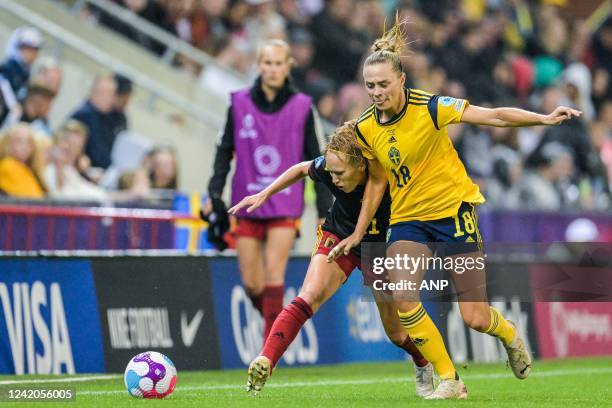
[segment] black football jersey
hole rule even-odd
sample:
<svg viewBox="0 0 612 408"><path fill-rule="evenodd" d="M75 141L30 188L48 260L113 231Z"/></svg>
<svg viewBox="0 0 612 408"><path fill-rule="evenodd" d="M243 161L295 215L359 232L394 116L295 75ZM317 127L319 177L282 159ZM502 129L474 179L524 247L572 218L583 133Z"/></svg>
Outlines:
<svg viewBox="0 0 612 408"><path fill-rule="evenodd" d="M351 192L347 193L336 187L333 182L331 174L325 170L325 159L323 155L313 160L308 172L309 176L313 181L325 184L334 196L335 200L326 217L322 229L330 232L342 239L347 237L353 233L361 210L362 199L366 185L361 185ZM385 242L389 223L391 198L389 192L389 186L387 188L380 205L363 238L362 242ZM355 253L360 254L359 248L355 248Z"/></svg>

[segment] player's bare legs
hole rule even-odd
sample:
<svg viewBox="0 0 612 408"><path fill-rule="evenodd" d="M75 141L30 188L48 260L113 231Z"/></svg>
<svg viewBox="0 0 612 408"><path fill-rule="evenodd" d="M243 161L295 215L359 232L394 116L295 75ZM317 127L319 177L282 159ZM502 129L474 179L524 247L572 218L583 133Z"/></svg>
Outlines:
<svg viewBox="0 0 612 408"><path fill-rule="evenodd" d="M261 302L261 296L264 289L265 281L263 249L263 242L255 238L249 237L239 237L236 242L236 247L242 284L247 294L250 298L255 308L262 313Z"/></svg>
<svg viewBox="0 0 612 408"><path fill-rule="evenodd" d="M414 258L428 257L432 256L432 252L428 246L421 243L409 241L399 241L390 245L387 250L387 258L396 258L396 256ZM420 303L420 296L418 290L411 291L405 290L393 292L393 298L397 306L400 313L405 313L417 307ZM389 272L390 282L396 282L408 279L418 287L423 279L426 272L425 268L420 267L416 271L397 269L391 269Z"/></svg>
<svg viewBox="0 0 612 408"><path fill-rule="evenodd" d="M489 306L487 301L486 284L486 274L484 268L471 268L461 272L452 271L448 271L453 283L459 304L460 311L465 324L476 331L483 332L489 327L490 319ZM453 258L476 259L483 256L482 252L469 253L450 256L447 258Z"/></svg>
<svg viewBox="0 0 612 408"><path fill-rule="evenodd" d="M416 394L421 397L429 396L433 391L434 384L433 381L433 365L427 361L411 340L398 317L398 308L395 303L388 301L376 301L383 326L388 337L395 345L403 349L410 354L415 364L415 369L416 373L415 382Z"/></svg>
<svg viewBox="0 0 612 408"><path fill-rule="evenodd" d="M425 399L467 399L467 389L459 377L447 351L440 333L421 303L418 289L426 272L423 264L415 270L395 269L390 271L391 282L398 282L402 280L408 280L413 282L415 290L394 291L393 295L398 307L398 315L403 326L408 334L425 358L431 362L441 381L435 391ZM395 259L398 254L401 259L406 255L410 258L428 258L433 255L431 250L426 244L410 241L397 241L387 248L387 257Z"/></svg>
<svg viewBox="0 0 612 408"><path fill-rule="evenodd" d="M256 394L263 388L275 365L294 339L303 325L323 303L333 295L347 278L336 262L328 263L326 255L316 254L311 260L302 288L297 296L280 314L272 326L270 334L266 339L261 355L254 359L251 363L248 370L247 391Z"/></svg>
<svg viewBox="0 0 612 408"><path fill-rule="evenodd" d="M298 296L307 302L314 313L338 290L346 279L346 275L340 268L336 262L327 263L325 255L319 254L315 254L312 258L305 278L301 289Z"/></svg>
<svg viewBox="0 0 612 408"><path fill-rule="evenodd" d="M499 311L488 304L486 290L486 273L485 268L473 268L462 273L450 272L457 295L461 314L465 324L477 331L491 335L500 339L508 354L508 361L515 376L520 379L525 379L531 371L532 358L514 323L505 319ZM483 253L479 251L471 253L458 255L453 257L475 258L483 258Z"/></svg>
<svg viewBox="0 0 612 408"><path fill-rule="evenodd" d="M277 227L268 229L265 245L264 255L265 275L265 285L280 285L284 284L285 271L288 261L291 249L296 236L296 229L287 227Z"/></svg>

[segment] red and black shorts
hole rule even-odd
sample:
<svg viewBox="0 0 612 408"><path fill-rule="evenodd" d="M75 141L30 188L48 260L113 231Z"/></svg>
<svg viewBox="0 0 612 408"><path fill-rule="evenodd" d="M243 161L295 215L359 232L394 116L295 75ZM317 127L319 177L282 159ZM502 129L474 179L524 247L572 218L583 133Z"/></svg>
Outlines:
<svg viewBox="0 0 612 408"><path fill-rule="evenodd" d="M299 237L300 221L299 219L289 218L254 219L246 218L237 218L234 234L237 238L244 237L254 238L261 241L265 240L269 230L273 228L293 228L296 232L296 237Z"/></svg>
<svg viewBox="0 0 612 408"><path fill-rule="evenodd" d="M342 255L334 260L345 274L347 279L355 268L359 268L363 275L364 285L371 286L374 280L381 279L380 275L375 274L368 268L366 269L362 268L360 257L352 252L348 255ZM342 239L336 235L319 227L317 231L317 241L312 256L319 254L327 256L331 251Z"/></svg>

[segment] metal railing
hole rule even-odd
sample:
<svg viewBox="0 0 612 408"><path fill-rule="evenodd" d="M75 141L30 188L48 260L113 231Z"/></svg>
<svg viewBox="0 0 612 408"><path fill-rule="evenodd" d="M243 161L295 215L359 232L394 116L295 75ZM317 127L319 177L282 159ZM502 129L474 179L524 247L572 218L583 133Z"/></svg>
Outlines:
<svg viewBox="0 0 612 408"><path fill-rule="evenodd" d="M16 251L49 250L152 249L174 249L175 222L202 222L190 214L166 210L127 208L83 207L66 207L48 206L43 203L38 205L0 205L0 227L3 232L0 238L0 250L5 252Z"/></svg>
<svg viewBox="0 0 612 408"><path fill-rule="evenodd" d="M55 39L62 47L67 46L77 51L104 67L127 77L137 85L150 93L153 99L158 97L193 117L215 128L221 126L221 119L211 113L196 107L192 101L171 89L161 85L153 79L89 43L83 40L56 24L33 12L16 1L0 1L0 10L9 14L28 24L36 27L49 36Z"/></svg>

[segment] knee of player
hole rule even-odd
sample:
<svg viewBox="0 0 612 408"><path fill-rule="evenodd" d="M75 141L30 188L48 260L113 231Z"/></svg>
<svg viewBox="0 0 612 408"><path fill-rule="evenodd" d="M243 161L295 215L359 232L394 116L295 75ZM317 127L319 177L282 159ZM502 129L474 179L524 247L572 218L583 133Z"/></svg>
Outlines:
<svg viewBox="0 0 612 408"><path fill-rule="evenodd" d="M488 313L482 313L476 311L464 314L463 319L466 325L473 329L477 331L482 332L486 331L489 325L490 318Z"/></svg>

